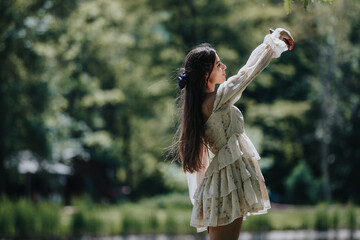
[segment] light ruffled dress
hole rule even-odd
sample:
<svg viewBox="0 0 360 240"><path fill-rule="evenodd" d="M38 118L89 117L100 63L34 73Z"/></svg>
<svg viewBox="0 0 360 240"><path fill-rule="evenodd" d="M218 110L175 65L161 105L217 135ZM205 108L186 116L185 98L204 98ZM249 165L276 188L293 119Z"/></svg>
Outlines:
<svg viewBox="0 0 360 240"><path fill-rule="evenodd" d="M240 99L245 88L270 62L272 58L278 58L287 48L286 44L278 38L278 31L265 36L264 42L253 51L245 66L240 69L237 75L231 77L225 82L221 84L217 90L212 112L205 124L205 136L208 141L209 151L204 151L202 159L203 167L200 171L193 173L187 173L187 177L190 197L193 207L190 225L197 228L198 232L205 231L208 226L220 226L229 224L239 217L245 220L246 216L266 213L270 207L270 203L264 179L258 164L260 157L257 151L245 132L243 115L239 109L233 105Z"/></svg>

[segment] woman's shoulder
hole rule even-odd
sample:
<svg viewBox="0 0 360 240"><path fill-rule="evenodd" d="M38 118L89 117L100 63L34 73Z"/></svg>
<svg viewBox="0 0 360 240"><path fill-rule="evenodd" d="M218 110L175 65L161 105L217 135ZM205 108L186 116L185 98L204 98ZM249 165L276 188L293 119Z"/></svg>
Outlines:
<svg viewBox="0 0 360 240"><path fill-rule="evenodd" d="M205 99L202 104L202 113L205 121L209 118L213 111L214 104L216 96L216 91L209 93L207 93Z"/></svg>

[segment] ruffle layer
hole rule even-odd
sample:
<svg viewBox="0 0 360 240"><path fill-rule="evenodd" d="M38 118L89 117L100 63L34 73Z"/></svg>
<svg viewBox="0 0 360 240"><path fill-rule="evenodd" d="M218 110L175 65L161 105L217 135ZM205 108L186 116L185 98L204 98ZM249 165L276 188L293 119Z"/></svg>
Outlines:
<svg viewBox="0 0 360 240"><path fill-rule="evenodd" d="M198 228L198 232L206 230L206 226L219 226L228 224L237 218L242 217L245 219L246 215L251 215L265 213L270 206L262 174L257 164L258 156L257 151L250 151L253 149L242 147L248 144L245 134L234 134L229 138L228 143L219 150L211 162L205 174L194 195L195 201L190 225ZM251 149L246 154L239 149Z"/></svg>

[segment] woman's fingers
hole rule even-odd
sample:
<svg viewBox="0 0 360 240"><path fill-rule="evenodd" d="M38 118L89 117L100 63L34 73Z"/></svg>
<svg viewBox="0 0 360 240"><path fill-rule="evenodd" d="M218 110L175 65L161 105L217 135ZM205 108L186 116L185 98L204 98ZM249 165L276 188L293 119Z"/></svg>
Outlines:
<svg viewBox="0 0 360 240"><path fill-rule="evenodd" d="M280 40L283 40L286 44L289 50L292 50L294 46L294 40L289 32L285 30L284 30L280 32Z"/></svg>
<svg viewBox="0 0 360 240"><path fill-rule="evenodd" d="M289 50L292 50L294 46L294 40L292 38L284 37L282 39L286 44Z"/></svg>
<svg viewBox="0 0 360 240"><path fill-rule="evenodd" d="M274 36L271 36L277 38L285 42L286 46L287 46L288 50L292 50L294 46L294 42L295 42L293 38L290 33L290 32L283 28L277 28L274 30L271 28L269 28L269 33Z"/></svg>
<svg viewBox="0 0 360 240"><path fill-rule="evenodd" d="M269 30L270 34L274 34L275 37L280 39L280 40L284 41L287 46L288 49L291 50L292 50L294 46L294 42L295 42L293 38L290 33L290 32L283 28L277 28L274 30L271 28L269 28Z"/></svg>
<svg viewBox="0 0 360 240"><path fill-rule="evenodd" d="M289 50L292 50L294 46L294 41L290 38L283 38L283 40L287 45Z"/></svg>

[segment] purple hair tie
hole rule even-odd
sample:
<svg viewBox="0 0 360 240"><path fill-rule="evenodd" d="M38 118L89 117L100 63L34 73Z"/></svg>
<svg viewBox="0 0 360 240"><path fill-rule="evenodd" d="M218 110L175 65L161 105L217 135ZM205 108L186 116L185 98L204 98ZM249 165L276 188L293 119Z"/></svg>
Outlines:
<svg viewBox="0 0 360 240"><path fill-rule="evenodd" d="M181 90L182 89L185 87L186 83L186 75L184 71L183 74L182 72L178 78L178 84Z"/></svg>

